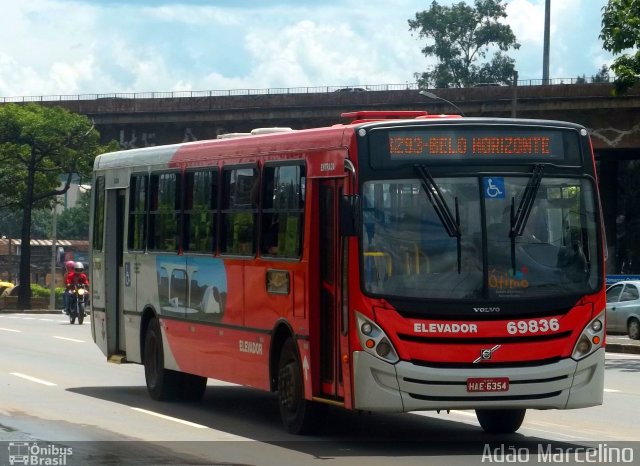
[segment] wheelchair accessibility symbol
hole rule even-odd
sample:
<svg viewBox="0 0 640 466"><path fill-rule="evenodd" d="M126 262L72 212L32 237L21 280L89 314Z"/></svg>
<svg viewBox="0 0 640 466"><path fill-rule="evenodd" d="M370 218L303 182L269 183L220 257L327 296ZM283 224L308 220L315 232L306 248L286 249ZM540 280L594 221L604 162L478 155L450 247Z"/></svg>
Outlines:
<svg viewBox="0 0 640 466"><path fill-rule="evenodd" d="M490 178L483 178L483 186L484 194L486 199L504 199L505 195L504 178L500 177L492 177Z"/></svg>

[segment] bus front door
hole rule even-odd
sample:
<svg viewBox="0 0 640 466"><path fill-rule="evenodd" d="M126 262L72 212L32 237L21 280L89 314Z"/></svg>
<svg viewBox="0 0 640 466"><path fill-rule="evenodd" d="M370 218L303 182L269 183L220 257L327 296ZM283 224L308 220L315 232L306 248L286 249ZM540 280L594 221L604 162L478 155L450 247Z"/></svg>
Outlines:
<svg viewBox="0 0 640 466"><path fill-rule="evenodd" d="M125 354L125 348L123 308L123 283L124 277L123 264L125 189L112 189L107 191L107 203L105 223L106 236L105 247L105 269L104 273L105 287L105 303L107 334L107 356L110 357L116 354Z"/></svg>
<svg viewBox="0 0 640 466"><path fill-rule="evenodd" d="M342 402L344 398L343 373L340 354L347 354L346 347L348 341L341 331L342 326L340 317L341 313L342 261L341 255L342 241L339 234L338 221L339 200L342 192L342 179L338 180L324 180L320 182L318 218L319 238L318 242L320 267L320 361L321 393L323 397Z"/></svg>

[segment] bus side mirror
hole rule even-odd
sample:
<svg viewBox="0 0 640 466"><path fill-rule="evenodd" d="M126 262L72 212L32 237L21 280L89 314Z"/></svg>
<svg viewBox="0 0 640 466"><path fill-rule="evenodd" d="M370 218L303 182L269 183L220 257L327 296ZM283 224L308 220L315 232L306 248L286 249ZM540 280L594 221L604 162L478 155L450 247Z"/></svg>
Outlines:
<svg viewBox="0 0 640 466"><path fill-rule="evenodd" d="M361 230L360 207L360 197L357 195L345 195L341 197L340 210L340 234L343 236L355 236L359 235Z"/></svg>

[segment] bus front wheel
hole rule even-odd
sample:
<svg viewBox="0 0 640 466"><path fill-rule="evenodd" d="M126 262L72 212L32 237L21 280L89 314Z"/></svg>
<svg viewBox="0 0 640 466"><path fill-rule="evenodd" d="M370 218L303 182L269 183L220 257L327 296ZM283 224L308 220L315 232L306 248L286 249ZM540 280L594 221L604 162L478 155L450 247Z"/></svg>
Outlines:
<svg viewBox="0 0 640 466"><path fill-rule="evenodd" d="M174 400L177 396L180 385L180 373L175 371L169 370L164 367L164 355L160 325L158 319L154 319L150 322L145 336L143 360L146 384L151 398L158 401L167 401Z"/></svg>
<svg viewBox="0 0 640 466"><path fill-rule="evenodd" d="M309 433L313 426L313 403L304 398L304 391L303 378L300 361L295 342L293 339L288 339L283 346L280 357L278 368L278 400L281 417L285 428L288 432L295 434L302 434Z"/></svg>
<svg viewBox="0 0 640 466"><path fill-rule="evenodd" d="M496 434L503 434L516 432L521 426L525 416L526 410L524 409L506 409L502 410L498 409L477 409L476 414L478 421L485 432Z"/></svg>

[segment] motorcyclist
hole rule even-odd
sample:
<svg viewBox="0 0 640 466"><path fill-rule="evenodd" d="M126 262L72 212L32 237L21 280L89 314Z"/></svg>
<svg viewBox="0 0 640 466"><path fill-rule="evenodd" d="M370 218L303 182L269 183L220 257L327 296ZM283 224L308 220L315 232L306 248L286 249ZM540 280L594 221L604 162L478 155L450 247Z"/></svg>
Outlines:
<svg viewBox="0 0 640 466"><path fill-rule="evenodd" d="M75 262L73 268L73 270L67 273L65 279L65 283L67 291L69 294L68 305L65 310L68 315L72 302L71 295L76 287L83 287L88 288L89 284L88 278L84 272L84 265L80 262Z"/></svg>
<svg viewBox="0 0 640 466"><path fill-rule="evenodd" d="M71 300L71 295L70 291L67 286L63 294L63 312L67 314L69 313L70 304ZM70 260L65 262L65 276L64 274L65 282L66 286L66 280L69 273L74 273L75 262Z"/></svg>

